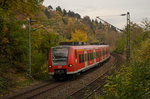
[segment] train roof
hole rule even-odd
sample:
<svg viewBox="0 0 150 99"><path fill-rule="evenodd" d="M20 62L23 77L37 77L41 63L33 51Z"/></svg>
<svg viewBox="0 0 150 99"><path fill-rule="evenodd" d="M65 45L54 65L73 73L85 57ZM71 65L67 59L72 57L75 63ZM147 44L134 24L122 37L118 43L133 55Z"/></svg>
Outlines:
<svg viewBox="0 0 150 99"><path fill-rule="evenodd" d="M104 47L109 47L109 45L102 43L91 43L90 45L86 45L86 43L84 42L60 42L60 46L52 47L53 48L58 48L63 47L61 48L66 47L70 47L74 49L85 49L89 50L92 49L96 49Z"/></svg>
<svg viewBox="0 0 150 99"><path fill-rule="evenodd" d="M70 47L74 49L94 49L92 48L96 49L100 48L109 47L109 45L86 45L76 46L72 46L65 45L61 46L55 46L58 47ZM55 48L54 46L53 48Z"/></svg>
<svg viewBox="0 0 150 99"><path fill-rule="evenodd" d="M69 46L72 47L74 49L94 49L92 48L96 49L104 47L108 47L110 45L88 45L84 46Z"/></svg>

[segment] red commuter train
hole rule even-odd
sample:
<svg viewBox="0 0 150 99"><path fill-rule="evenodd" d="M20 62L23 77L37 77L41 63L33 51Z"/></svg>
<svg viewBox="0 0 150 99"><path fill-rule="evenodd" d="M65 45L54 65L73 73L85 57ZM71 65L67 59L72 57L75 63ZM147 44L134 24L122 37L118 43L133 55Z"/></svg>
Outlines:
<svg viewBox="0 0 150 99"><path fill-rule="evenodd" d="M58 80L63 78L67 76L67 75L76 74L84 71L96 66L98 64L103 62L109 58L110 57L109 46L110 45L89 45L77 44L73 42L70 43L72 44L63 44L62 46L52 47L49 53L48 66L48 70L49 74L53 76L54 78L54 79Z"/></svg>

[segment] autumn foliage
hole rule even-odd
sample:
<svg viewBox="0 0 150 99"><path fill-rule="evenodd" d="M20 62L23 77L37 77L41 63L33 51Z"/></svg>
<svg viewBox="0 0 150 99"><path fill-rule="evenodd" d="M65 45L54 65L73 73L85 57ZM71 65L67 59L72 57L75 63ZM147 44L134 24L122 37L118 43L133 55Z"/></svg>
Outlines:
<svg viewBox="0 0 150 99"><path fill-rule="evenodd" d="M139 25L131 23L131 56L130 63L127 63L121 66L120 71L116 71L113 75L109 76L107 80L107 84L105 86L105 93L104 97L107 99L107 98L118 99L149 99L150 97L150 38L150 30L149 28L150 24L147 19L146 23L145 21L142 28ZM126 45L123 43L127 43L123 40L125 39L119 39L116 47L117 47L116 51L120 53L124 53L125 49L121 44Z"/></svg>
<svg viewBox="0 0 150 99"><path fill-rule="evenodd" d="M72 36L71 41L80 42L87 42L87 32L85 31L77 30L76 29L74 33L71 33L71 38Z"/></svg>
<svg viewBox="0 0 150 99"><path fill-rule="evenodd" d="M30 33L31 37L31 76L36 80L42 80L50 78L47 72L47 66L48 54L51 47L58 46L59 42L66 41L74 41L87 42L87 44L94 42L104 42L110 44L111 47L116 45L115 43L111 43L112 41L116 42L116 38L119 33L112 28L110 28L111 31L107 32L105 24L97 20L93 19L93 20L88 16L81 17L80 14L76 13L72 11L63 9L59 6L55 9L50 5L46 7L42 5L43 0L0 0L0 95L6 93L10 90L13 90L13 88L25 86L29 84L30 80L25 77L28 72L28 61L29 49L28 42L29 44L28 37L28 23L27 19L30 18L31 20L31 29ZM111 40L108 39L111 32Z"/></svg>

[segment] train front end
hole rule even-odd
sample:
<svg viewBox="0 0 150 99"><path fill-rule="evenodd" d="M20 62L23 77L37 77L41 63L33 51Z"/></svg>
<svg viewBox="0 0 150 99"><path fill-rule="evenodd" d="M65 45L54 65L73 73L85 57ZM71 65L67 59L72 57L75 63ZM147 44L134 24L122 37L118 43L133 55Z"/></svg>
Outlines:
<svg viewBox="0 0 150 99"><path fill-rule="evenodd" d="M69 49L70 51L70 47L68 46L69 47L65 46L57 46L59 47L55 47L51 48L49 55L48 66L48 70L49 74L53 76L55 80L56 79L61 79L62 77L62 79L67 76L67 70L68 72L71 68L72 70L72 58L69 57L71 53L70 53Z"/></svg>

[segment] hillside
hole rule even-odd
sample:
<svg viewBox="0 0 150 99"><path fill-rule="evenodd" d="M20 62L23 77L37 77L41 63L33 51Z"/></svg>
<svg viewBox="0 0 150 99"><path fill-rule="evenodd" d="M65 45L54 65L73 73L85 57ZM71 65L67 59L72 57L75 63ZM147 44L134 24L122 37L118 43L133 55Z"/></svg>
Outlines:
<svg viewBox="0 0 150 99"><path fill-rule="evenodd" d="M24 87L29 85L37 80L42 80L50 78L47 72L47 67L48 53L50 48L59 44L59 42L66 41L79 41L86 42L89 44L94 42L98 42L102 43L102 42L110 44L114 50L116 38L118 38L118 33L113 27L109 27L105 24L97 20L91 20L89 16L86 16L82 18L79 14L72 11L66 11L64 8L63 10L58 6L55 10L50 6L46 7L42 5L43 0L38 1L36 0L25 0L21 1L19 0L12 1L14 0L1 0L0 3L0 50L0 89L0 95L4 94L9 93L9 91ZM28 64L28 57L29 53L28 46L28 18L32 19L31 20L31 32L30 30L31 38L31 75L34 80L32 81L28 79L27 74L29 73Z"/></svg>
<svg viewBox="0 0 150 99"><path fill-rule="evenodd" d="M66 41L80 41L88 43L86 44L95 43L106 43L110 45L112 51L121 55L124 56L126 55L126 33L127 27L124 28L123 32L118 32L115 27L111 26L96 19L92 19L88 16L81 17L80 14L72 11L67 11L59 6L55 9L50 5L47 7L43 6L42 4L44 0L0 0L0 96L8 94L17 89L23 88L30 85L35 82L49 79L50 77L47 72L47 67L48 55L50 48L59 45L59 42ZM101 97L107 98L122 99L140 99L149 99L150 97L150 59L150 23L148 19L143 20L141 25L131 22L130 25L131 35L130 33L131 41L131 55L130 60L120 67L120 71L116 72L112 75L108 77L107 82L104 89L104 93ZM31 76L28 75L30 71L28 65L29 67L29 62L30 42L31 44ZM29 19L31 19L30 28L28 25Z"/></svg>

